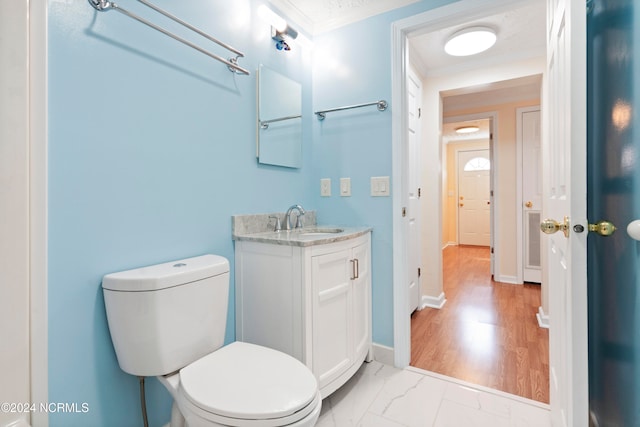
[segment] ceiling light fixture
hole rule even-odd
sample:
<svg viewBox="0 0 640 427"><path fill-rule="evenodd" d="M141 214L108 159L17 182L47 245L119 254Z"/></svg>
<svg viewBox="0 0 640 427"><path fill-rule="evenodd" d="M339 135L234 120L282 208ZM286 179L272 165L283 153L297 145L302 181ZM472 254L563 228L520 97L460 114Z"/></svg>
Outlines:
<svg viewBox="0 0 640 427"><path fill-rule="evenodd" d="M444 49L446 53L452 56L467 56L477 54L487 50L494 45L497 39L496 33L493 29L486 27L469 27L461 30L455 33L449 38L445 44Z"/></svg>
<svg viewBox="0 0 640 427"><path fill-rule="evenodd" d="M479 131L479 127L477 126L472 126L474 125L470 126L464 126L456 128L455 131L456 133L461 134L473 133Z"/></svg>

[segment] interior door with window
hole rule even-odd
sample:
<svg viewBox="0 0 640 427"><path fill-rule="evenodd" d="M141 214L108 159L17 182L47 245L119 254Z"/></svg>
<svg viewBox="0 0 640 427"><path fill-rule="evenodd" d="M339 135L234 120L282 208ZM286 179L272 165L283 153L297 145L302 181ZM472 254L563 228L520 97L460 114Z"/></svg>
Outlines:
<svg viewBox="0 0 640 427"><path fill-rule="evenodd" d="M490 163L489 149L484 150L460 151L458 157L458 243L463 245L490 246L491 241L490 224Z"/></svg>
<svg viewBox="0 0 640 427"><path fill-rule="evenodd" d="M588 181L588 214L592 222L601 222L595 232L590 232L588 238L589 336L589 401L592 426L636 426L640 421L640 245L637 241L640 215L640 120L638 114L640 91L638 83L640 51L640 3L631 0L616 2L597 0L591 3L587 18L588 34L588 145L587 149ZM608 231L602 227L602 220L609 221L619 228L610 236L599 235ZM626 230L631 223L630 235Z"/></svg>

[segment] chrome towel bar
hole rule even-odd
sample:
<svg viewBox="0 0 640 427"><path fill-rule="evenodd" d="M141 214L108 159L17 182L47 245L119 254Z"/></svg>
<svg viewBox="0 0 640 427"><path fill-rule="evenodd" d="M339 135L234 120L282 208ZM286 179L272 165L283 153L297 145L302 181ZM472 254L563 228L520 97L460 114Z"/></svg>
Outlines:
<svg viewBox="0 0 640 427"><path fill-rule="evenodd" d="M326 113L345 110L350 109L359 108L369 106L376 105L379 111L383 111L387 109L388 105L387 101L383 100L373 102L360 104L341 107L330 109L318 111L314 113L318 116L318 120L324 120L326 116Z"/></svg>
<svg viewBox="0 0 640 427"><path fill-rule="evenodd" d="M273 119L268 120L260 121L260 126L263 130L268 128L270 123L274 123L276 122L294 119L302 117L302 115L292 115L290 116L289 116Z"/></svg>
<svg viewBox="0 0 640 427"><path fill-rule="evenodd" d="M114 2L106 0L88 0L89 4L95 9L99 11L115 10L176 40L216 60L225 64L232 72L240 74L249 75L249 71L236 64L239 57L244 57L243 53L227 44L222 42L184 21L145 0L137 0L137 1L159 13L191 30L237 55L235 58L225 59L198 46L178 36L119 6Z"/></svg>

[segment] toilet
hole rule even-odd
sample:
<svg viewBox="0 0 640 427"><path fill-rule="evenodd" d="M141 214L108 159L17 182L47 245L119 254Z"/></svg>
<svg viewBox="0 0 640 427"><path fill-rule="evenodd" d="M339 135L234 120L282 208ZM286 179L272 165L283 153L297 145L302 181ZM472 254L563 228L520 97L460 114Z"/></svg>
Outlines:
<svg viewBox="0 0 640 427"><path fill-rule="evenodd" d="M229 261L223 257L215 255L205 255L196 257L105 275L102 284L109 327L118 362L123 371L135 376L156 376L174 398L170 427L252 426L261 427L289 426L294 427L307 427L315 425L321 409L321 398L317 380L311 371L298 360L282 352L249 343L239 342L224 345L229 289Z"/></svg>

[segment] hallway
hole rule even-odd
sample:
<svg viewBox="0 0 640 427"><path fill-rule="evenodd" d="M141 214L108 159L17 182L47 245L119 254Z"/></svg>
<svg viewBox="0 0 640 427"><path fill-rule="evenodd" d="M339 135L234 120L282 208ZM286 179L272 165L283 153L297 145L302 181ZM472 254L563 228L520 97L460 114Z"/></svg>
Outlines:
<svg viewBox="0 0 640 427"><path fill-rule="evenodd" d="M535 315L540 305L540 286L531 284L519 285L497 283L491 280L489 248L469 246L449 246L443 252L443 266L444 288L447 302L442 309L426 308L413 314L411 322L411 366L423 369L545 403L549 403L549 365L548 330L539 327Z"/></svg>

